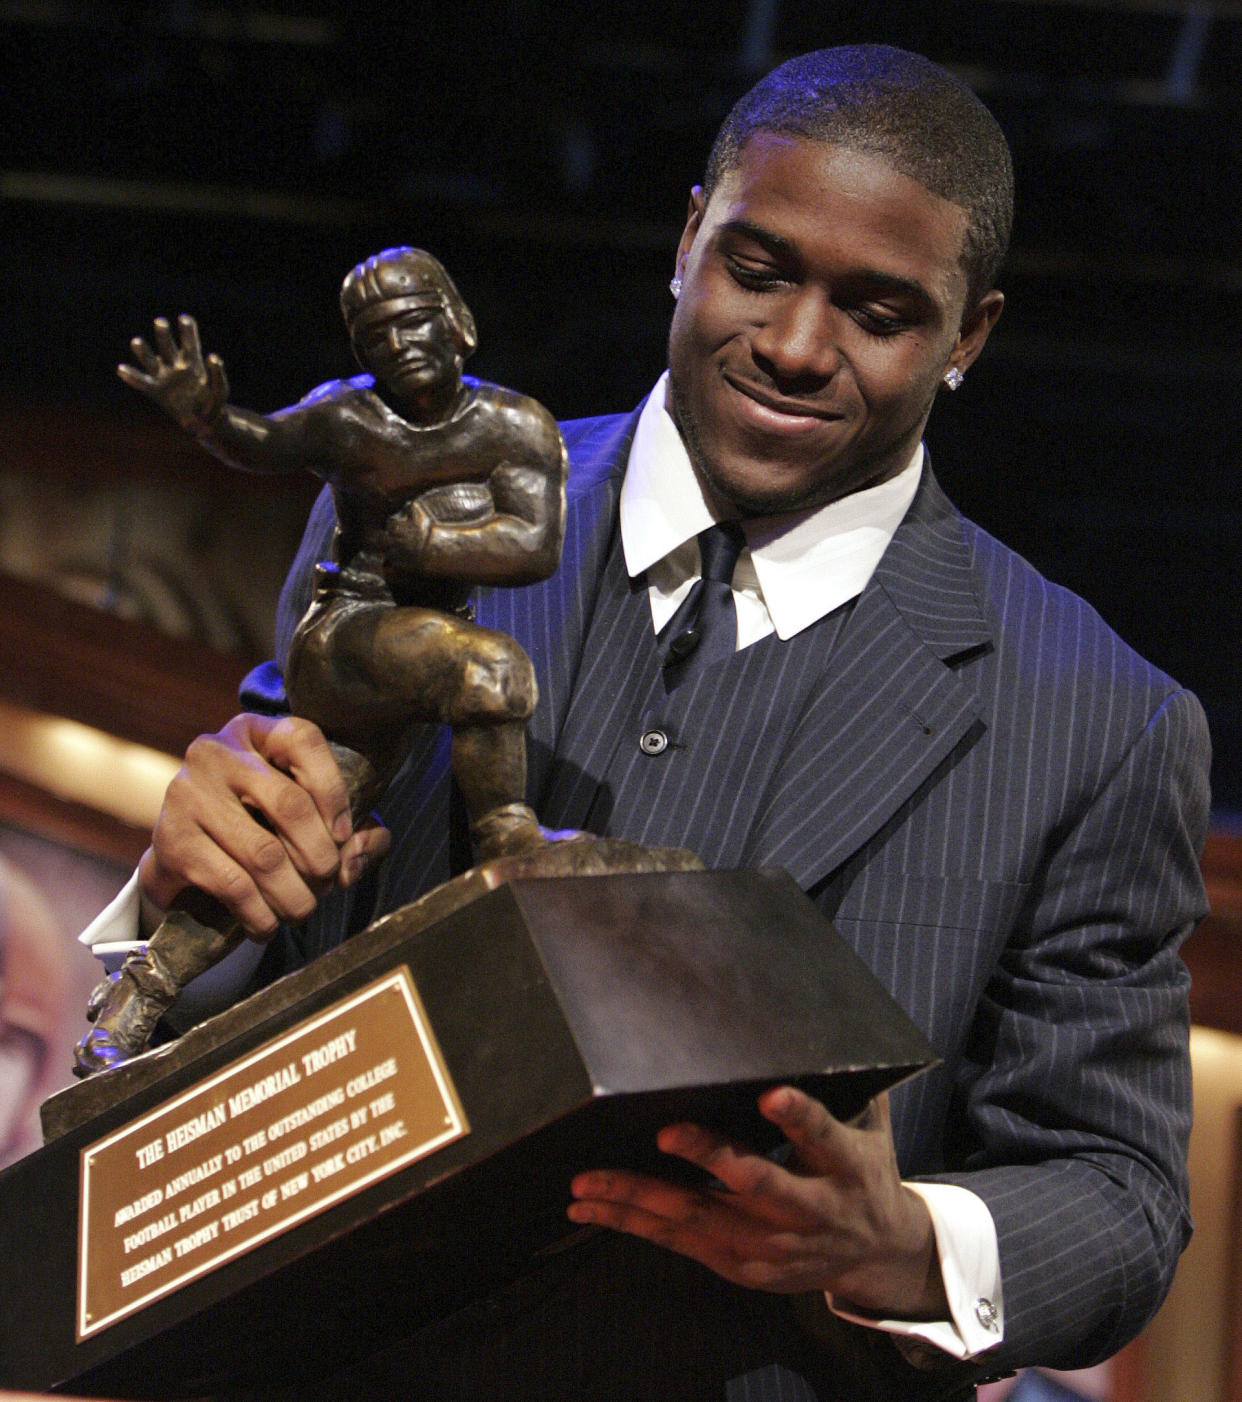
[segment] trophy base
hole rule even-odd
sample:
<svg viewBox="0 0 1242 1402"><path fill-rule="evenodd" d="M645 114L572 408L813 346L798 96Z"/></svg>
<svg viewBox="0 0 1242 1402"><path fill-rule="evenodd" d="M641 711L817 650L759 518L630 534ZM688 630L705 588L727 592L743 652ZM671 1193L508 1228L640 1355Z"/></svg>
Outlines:
<svg viewBox="0 0 1242 1402"><path fill-rule="evenodd" d="M45 1147L0 1175L0 1259L22 1263L16 1280L0 1280L0 1386L158 1399L244 1392L278 1376L294 1379L381 1347L512 1279L575 1232L564 1215L572 1175L593 1165L675 1173L654 1142L661 1125L688 1118L765 1149L776 1134L755 1108L758 1092L777 1081L802 1085L843 1119L935 1058L927 1043L804 895L781 872L675 872L505 879L475 872L376 923L349 942L159 1050L97 1076L48 1102Z"/></svg>

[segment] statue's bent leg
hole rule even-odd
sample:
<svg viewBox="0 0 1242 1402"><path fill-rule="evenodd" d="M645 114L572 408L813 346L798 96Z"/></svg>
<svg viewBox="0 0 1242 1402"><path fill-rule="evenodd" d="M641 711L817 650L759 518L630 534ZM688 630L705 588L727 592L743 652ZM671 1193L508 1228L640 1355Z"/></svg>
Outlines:
<svg viewBox="0 0 1242 1402"><path fill-rule="evenodd" d="M390 602L355 599L345 594L316 599L294 636L286 666L286 689L293 712L317 723L331 740L363 752L386 749L413 722L443 719L426 670L426 659L448 619L434 610L396 607Z"/></svg>
<svg viewBox="0 0 1242 1402"><path fill-rule="evenodd" d="M452 766L470 815L473 834L481 860L525 850L544 842L533 811L525 804L525 723L535 709L537 690L533 668L522 647L510 636L431 609L337 600L303 625L290 660L289 693L297 713L317 721L329 736L365 753L377 754L412 722L445 722L453 729Z"/></svg>
<svg viewBox="0 0 1242 1402"><path fill-rule="evenodd" d="M481 862L533 849L545 842L534 811L524 802L526 770L525 723L533 711L538 696L533 667L523 649L509 635L475 627L471 632L468 652L447 716L453 729L452 768L471 817L471 832Z"/></svg>
<svg viewBox="0 0 1242 1402"><path fill-rule="evenodd" d="M471 817L471 834L481 861L529 850L545 842L534 811L524 802L525 770L525 731L522 722L506 722L493 725L477 725L454 728L452 744L452 768Z"/></svg>

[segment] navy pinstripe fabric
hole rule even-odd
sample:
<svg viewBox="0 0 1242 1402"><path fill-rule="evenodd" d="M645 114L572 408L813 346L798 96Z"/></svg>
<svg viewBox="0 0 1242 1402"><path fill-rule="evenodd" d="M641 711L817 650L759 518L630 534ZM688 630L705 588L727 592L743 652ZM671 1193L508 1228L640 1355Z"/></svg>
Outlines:
<svg viewBox="0 0 1242 1402"><path fill-rule="evenodd" d="M1186 978L1175 947L1205 908L1196 860L1207 819L1205 722L1195 700L1123 645L1082 601L1051 584L958 514L928 476L864 595L801 636L780 644L772 637L665 696L643 594L626 580L615 540L616 499L636 416L564 426L573 464L565 559L560 574L543 586L484 594L479 618L521 640L536 664L542 705L531 726L530 791L545 821L694 846L710 864L784 866L823 908L929 1036L944 1064L894 1094L894 1128L904 1174L963 1182L986 1201L998 1223L1006 1301L1006 1340L987 1365L1074 1365L1108 1355L1151 1314L1166 1287L1186 1231L1185 1139L1188 1131ZM651 1317L653 1289L685 1291L684 1310L700 1319L699 1387L664 1388L659 1349L630 1379L632 1386L591 1396L889 1399L937 1395L911 1372L876 1384L792 1348L785 1301L734 1291L679 1263L655 1279L650 1256L609 1240L591 1259L607 1263L609 1309L618 1311L636 1350ZM430 733L384 801L397 840L381 896L385 909L447 874L445 749ZM281 639L305 607L307 565L323 550L331 512L319 506L282 604ZM349 917L348 902L334 898L300 936L306 954L337 943ZM550 1366L586 1344L540 1341L537 1330L523 1349ZM657 757L637 746L643 728L660 728L672 743ZM598 1312L576 1303L574 1320L596 1332L606 1330ZM876 1364L874 1338L837 1346L862 1350ZM678 1348L699 1347L676 1329Z"/></svg>

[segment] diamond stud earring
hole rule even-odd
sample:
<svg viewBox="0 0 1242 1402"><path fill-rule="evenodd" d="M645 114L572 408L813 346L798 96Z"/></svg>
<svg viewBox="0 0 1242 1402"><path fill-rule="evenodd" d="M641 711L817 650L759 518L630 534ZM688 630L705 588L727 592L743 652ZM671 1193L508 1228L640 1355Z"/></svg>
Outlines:
<svg viewBox="0 0 1242 1402"><path fill-rule="evenodd" d="M955 391L961 386L964 381L965 376L962 370L955 366L951 366L943 375L943 382L950 391Z"/></svg>

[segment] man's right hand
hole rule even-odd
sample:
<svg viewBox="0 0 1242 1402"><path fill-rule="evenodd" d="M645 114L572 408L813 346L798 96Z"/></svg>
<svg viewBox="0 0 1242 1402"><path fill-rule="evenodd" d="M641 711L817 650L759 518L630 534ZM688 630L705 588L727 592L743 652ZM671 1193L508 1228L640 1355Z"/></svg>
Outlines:
<svg viewBox="0 0 1242 1402"><path fill-rule="evenodd" d="M347 789L321 730L301 717L236 716L217 734L199 737L189 746L183 766L169 785L149 849L139 863L139 885L144 899L164 910L186 886L195 886L220 900L256 939L270 938L282 921L300 921L311 914L320 896L334 885L349 886L389 849L390 835L376 820L351 828Z"/></svg>
<svg viewBox="0 0 1242 1402"><path fill-rule="evenodd" d="M175 340L169 322L163 317L154 320L153 347L141 337L134 337L129 345L138 366L123 363L117 367L119 377L127 384L150 397L190 433L199 434L210 428L225 407L228 395L228 386L223 363L217 354L203 357L197 324L190 315L182 315L178 320L180 344Z"/></svg>

